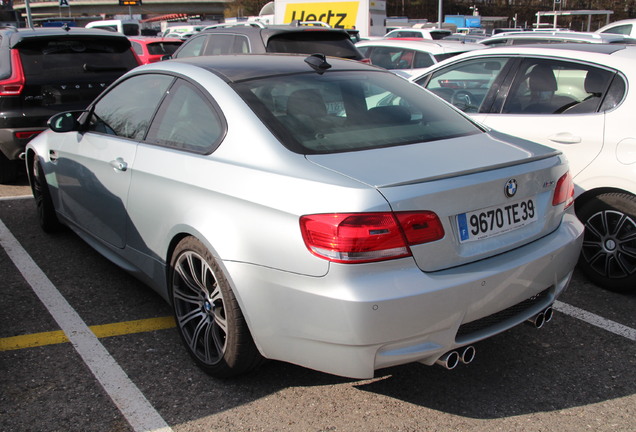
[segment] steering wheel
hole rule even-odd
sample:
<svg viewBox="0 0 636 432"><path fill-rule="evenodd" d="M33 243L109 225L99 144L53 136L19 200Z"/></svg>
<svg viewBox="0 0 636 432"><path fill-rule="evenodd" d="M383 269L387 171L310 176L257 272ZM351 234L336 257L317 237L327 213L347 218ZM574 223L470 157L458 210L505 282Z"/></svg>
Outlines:
<svg viewBox="0 0 636 432"><path fill-rule="evenodd" d="M455 106L465 112L470 107L474 108L472 103L474 96L469 92L465 90L459 90L454 93L451 99L451 103Z"/></svg>

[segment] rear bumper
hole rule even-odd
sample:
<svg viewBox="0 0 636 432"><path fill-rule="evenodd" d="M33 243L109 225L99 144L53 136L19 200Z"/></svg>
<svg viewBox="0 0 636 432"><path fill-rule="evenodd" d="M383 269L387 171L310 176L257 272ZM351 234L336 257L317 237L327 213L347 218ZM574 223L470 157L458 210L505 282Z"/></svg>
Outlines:
<svg viewBox="0 0 636 432"><path fill-rule="evenodd" d="M430 365L449 350L490 337L521 323L550 305L568 285L581 248L583 227L573 214L567 214L561 226L550 235L510 252L477 262L434 273L422 273L410 258L366 265L331 265L329 273L323 277L312 277L236 262L224 262L257 346L265 357L289 362L329 373L356 378L371 378L376 369L418 361ZM525 301L528 307L517 310L502 320L489 321L473 330L464 328L458 337L460 326L494 315Z"/></svg>
<svg viewBox="0 0 636 432"><path fill-rule="evenodd" d="M24 139L16 138L16 133L23 132L39 132L43 131L47 128L43 126L42 127L10 128L0 129L0 151L10 160L17 160L24 151L27 144L34 136Z"/></svg>

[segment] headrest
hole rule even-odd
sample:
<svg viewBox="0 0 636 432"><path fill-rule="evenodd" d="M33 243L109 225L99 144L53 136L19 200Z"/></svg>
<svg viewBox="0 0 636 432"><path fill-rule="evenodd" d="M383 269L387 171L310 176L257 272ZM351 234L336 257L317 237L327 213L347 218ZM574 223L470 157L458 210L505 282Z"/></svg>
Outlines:
<svg viewBox="0 0 636 432"><path fill-rule="evenodd" d="M529 79L529 87L532 92L536 92L549 91L553 92L557 90L557 84L556 79L551 68L545 65L538 65L530 72Z"/></svg>
<svg viewBox="0 0 636 432"><path fill-rule="evenodd" d="M600 73L596 71L588 71L584 83L585 91L592 94L599 95L604 91L606 83L605 77Z"/></svg>

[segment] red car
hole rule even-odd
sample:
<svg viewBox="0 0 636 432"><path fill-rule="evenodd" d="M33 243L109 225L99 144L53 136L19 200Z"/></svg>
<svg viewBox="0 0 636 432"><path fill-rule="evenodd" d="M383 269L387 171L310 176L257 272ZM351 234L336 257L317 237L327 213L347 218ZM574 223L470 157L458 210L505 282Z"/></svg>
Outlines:
<svg viewBox="0 0 636 432"><path fill-rule="evenodd" d="M160 61L164 55L172 55L183 42L182 40L175 38L149 37L130 37L131 44L135 52L138 56L143 64L146 64Z"/></svg>

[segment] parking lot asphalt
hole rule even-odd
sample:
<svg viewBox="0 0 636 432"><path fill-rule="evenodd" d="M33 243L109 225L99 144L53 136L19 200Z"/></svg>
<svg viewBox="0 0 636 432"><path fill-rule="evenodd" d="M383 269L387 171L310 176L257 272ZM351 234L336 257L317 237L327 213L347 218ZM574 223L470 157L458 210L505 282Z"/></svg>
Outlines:
<svg viewBox="0 0 636 432"><path fill-rule="evenodd" d="M280 362L269 361L253 374L234 380L216 380L199 371L182 347L173 323L169 306L154 292L100 256L70 231L48 236L37 227L34 203L25 182L13 187L0 186L0 221L7 230L0 230L0 431L401 431L636 431L636 294L619 295L598 288L577 274L557 305L554 319L540 330L524 325L478 344L476 361L453 370L414 364L377 371L374 379L354 380L328 375Z"/></svg>

